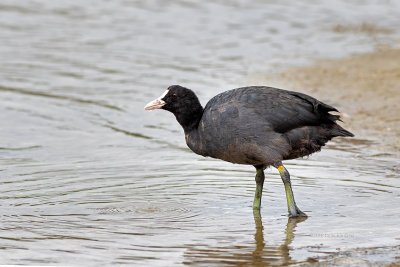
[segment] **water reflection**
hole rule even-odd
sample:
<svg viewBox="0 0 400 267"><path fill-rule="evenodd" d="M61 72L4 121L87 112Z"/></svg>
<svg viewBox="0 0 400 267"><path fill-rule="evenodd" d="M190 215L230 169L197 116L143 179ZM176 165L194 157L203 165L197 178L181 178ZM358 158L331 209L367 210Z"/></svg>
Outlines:
<svg viewBox="0 0 400 267"><path fill-rule="evenodd" d="M290 246L294 239L297 225L307 219L307 217L289 218L284 229L281 230L284 235L281 244L268 244L274 241L268 241L271 237L264 235L264 228L262 218L260 211L256 210L253 213L255 226L254 241L248 244L232 245L231 241L229 246L217 246L205 249L200 247L196 248L192 247L187 250L185 254L185 259L184 263L188 265L207 264L207 265L220 264L238 264L248 266L285 265L296 263L296 260L292 260L291 253L292 249ZM222 243L224 241L218 240Z"/></svg>
<svg viewBox="0 0 400 267"><path fill-rule="evenodd" d="M265 264L265 262L279 262L280 265L287 265L294 262L291 258L290 253L291 249L289 246L292 242L295 236L295 229L298 223L305 221L308 217L289 217L286 225L284 242L281 246L266 245L263 232L264 228L260 211L254 210L253 212L256 230L256 232L254 236L256 247L253 253L253 261L252 263L256 265L261 264Z"/></svg>

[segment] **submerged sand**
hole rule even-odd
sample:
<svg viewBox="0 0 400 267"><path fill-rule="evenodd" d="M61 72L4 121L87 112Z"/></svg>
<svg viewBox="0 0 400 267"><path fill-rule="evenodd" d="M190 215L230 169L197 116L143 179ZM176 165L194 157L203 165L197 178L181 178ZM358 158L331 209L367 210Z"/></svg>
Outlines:
<svg viewBox="0 0 400 267"><path fill-rule="evenodd" d="M338 108L342 114L343 126L355 134L355 138L372 140L371 149L381 151L391 151L396 152L400 151L400 50L385 48L372 53L355 55L348 58L331 60L318 60L310 66L293 68L276 75L251 75L245 83L267 84L275 87L304 92Z"/></svg>

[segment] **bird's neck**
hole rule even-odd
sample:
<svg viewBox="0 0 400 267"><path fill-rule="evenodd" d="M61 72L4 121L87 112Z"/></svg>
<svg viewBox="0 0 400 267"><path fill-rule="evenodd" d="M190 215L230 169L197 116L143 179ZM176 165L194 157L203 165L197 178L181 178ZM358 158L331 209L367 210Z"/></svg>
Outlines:
<svg viewBox="0 0 400 267"><path fill-rule="evenodd" d="M189 148L194 152L201 155L205 155L204 154L201 148L201 141L199 129L199 124L202 118L204 110L199 101L195 103L192 103L190 107L185 107L185 109L180 112L173 113L175 114L177 120L184 129L186 142Z"/></svg>
<svg viewBox="0 0 400 267"><path fill-rule="evenodd" d="M198 126L203 114L203 108L200 103L196 103L196 104L191 106L190 108L185 110L185 112L178 112L174 114L177 120L182 127L183 127L185 134L187 134L193 131L197 130Z"/></svg>

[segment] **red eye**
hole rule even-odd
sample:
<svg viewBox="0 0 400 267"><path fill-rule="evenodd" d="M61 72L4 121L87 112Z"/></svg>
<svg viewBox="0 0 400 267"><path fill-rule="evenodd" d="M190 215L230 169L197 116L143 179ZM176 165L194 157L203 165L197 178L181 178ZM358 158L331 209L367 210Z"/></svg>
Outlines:
<svg viewBox="0 0 400 267"><path fill-rule="evenodd" d="M177 94L173 94L172 96L174 99L178 98L178 95Z"/></svg>

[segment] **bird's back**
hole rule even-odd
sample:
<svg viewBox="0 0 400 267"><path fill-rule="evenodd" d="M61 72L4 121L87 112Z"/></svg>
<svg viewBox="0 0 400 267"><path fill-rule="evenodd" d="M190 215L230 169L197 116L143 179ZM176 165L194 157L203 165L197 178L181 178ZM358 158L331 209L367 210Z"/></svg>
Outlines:
<svg viewBox="0 0 400 267"><path fill-rule="evenodd" d="M195 148L195 152L203 155L221 159L235 163L258 165L270 165L285 159L289 159L308 155L320 149L327 141L336 136L353 136L334 122L340 118L328 112L338 110L305 94L269 87L255 86L235 89L224 92L212 98L206 105L198 127L198 133L199 141Z"/></svg>

